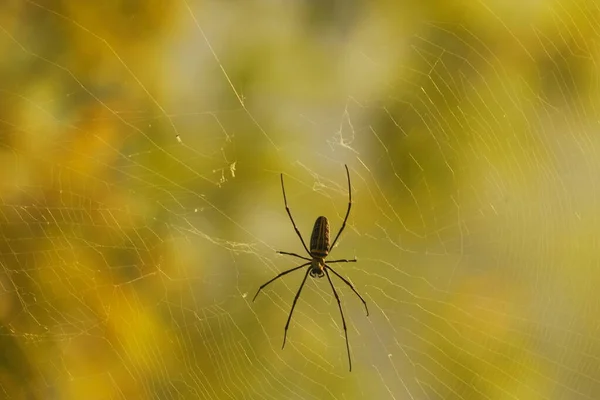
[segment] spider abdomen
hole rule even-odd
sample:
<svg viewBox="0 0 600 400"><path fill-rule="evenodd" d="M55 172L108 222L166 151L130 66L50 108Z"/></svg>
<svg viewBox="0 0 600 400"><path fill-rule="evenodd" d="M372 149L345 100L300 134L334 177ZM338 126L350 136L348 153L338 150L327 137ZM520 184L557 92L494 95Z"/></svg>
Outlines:
<svg viewBox="0 0 600 400"><path fill-rule="evenodd" d="M328 219L324 216L320 216L316 219L311 236L310 243L310 252L313 257L325 258L328 254L329 250L330 236L330 231Z"/></svg>

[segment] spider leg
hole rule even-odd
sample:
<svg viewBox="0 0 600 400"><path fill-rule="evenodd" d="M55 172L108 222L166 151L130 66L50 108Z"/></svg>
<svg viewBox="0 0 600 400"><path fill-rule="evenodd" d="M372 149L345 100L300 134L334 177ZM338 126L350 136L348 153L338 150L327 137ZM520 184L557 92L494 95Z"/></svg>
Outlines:
<svg viewBox="0 0 600 400"><path fill-rule="evenodd" d="M295 253L286 252L282 251L276 251L276 253L281 254L288 255L303 259L309 261L313 261L311 260L313 259L302 256L301 256Z"/></svg>
<svg viewBox="0 0 600 400"><path fill-rule="evenodd" d="M349 259L351 260L346 259L342 259L330 261L327 261L327 263L340 263L357 262L357 261L356 257L355 259Z"/></svg>
<svg viewBox="0 0 600 400"><path fill-rule="evenodd" d="M326 264L325 263L325 268L331 271L332 272L346 284L350 287L353 292L359 297L362 302L364 306L366 311L366 315L369 316L369 313L368 308L366 302L363 298L356 290L352 284L346 279Z"/></svg>
<svg viewBox="0 0 600 400"><path fill-rule="evenodd" d="M284 348L286 341L287 332L296 303L300 295L302 289L304 285L309 273L312 269L308 268L304 278L297 292L292 305L285 327L284 332L284 336L283 340L282 349Z"/></svg>
<svg viewBox="0 0 600 400"><path fill-rule="evenodd" d="M351 362L351 358L349 345L347 333L347 329L343 312L340 300L336 290L332 282L328 273L327 269L325 269L325 271L326 275L331 287L339 307L344 331L347 350L349 365L349 370L351 371L352 366Z"/></svg>
<svg viewBox="0 0 600 400"><path fill-rule="evenodd" d="M256 297L257 297L261 290L272 282L281 277L289 273L299 269L311 263L306 263L296 267L292 268L283 272L282 272L267 282L260 286L254 297L252 301L254 301Z"/></svg>
<svg viewBox="0 0 600 400"><path fill-rule="evenodd" d="M288 215L293 225L294 229L301 241L303 246L308 254L312 256L305 243L300 232L297 227L294 221L290 210L288 206L287 201L284 185L283 174L281 174L281 181L282 189L284 200L285 207Z"/></svg>
<svg viewBox="0 0 600 400"><path fill-rule="evenodd" d="M351 186L349 172L347 165L345 165L346 170L347 174L349 193L349 199L348 208L343 222L341 227L331 245L329 248L330 252L333 249L338 239L345 227L350 211L352 203L351 196Z"/></svg>

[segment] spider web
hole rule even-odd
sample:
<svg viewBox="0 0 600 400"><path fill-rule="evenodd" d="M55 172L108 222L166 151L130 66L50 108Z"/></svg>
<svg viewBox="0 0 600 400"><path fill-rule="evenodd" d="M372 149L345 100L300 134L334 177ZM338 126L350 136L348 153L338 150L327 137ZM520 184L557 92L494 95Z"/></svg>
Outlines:
<svg viewBox="0 0 600 400"><path fill-rule="evenodd" d="M12 0L0 5L0 102L0 313L1 329L0 394L5 399L594 399L600 398L600 330L598 214L600 168L598 6L592 1L417 3L373 2L201 2L197 0L102 2ZM371 315L366 317L361 302L338 278L331 276L342 299L354 367L349 373L340 314L326 279L308 279L291 320L286 347L282 351L283 328L303 273L299 270L275 281L251 302L259 285L302 260L275 254L275 250L303 253L284 208L278 174L285 175L288 201L297 224L307 242L316 216L327 215L335 235L346 213L347 193L344 163L350 167L354 203L347 226L332 254L332 258L359 258L357 263L333 265L367 300Z"/></svg>

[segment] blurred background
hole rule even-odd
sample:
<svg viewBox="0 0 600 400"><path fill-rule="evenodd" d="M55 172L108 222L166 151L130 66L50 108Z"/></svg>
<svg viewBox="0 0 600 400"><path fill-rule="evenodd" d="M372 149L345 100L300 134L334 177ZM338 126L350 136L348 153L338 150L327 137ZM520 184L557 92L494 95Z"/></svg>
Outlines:
<svg viewBox="0 0 600 400"><path fill-rule="evenodd" d="M127 0L4 0L0 10L0 399L600 399L600 273L598 232L600 197L600 7L595 0L549 1L421 1L307 0L269 1ZM304 252L284 209L279 176L285 175L288 204L307 242L316 216L328 216L335 234L343 221L349 199L344 164L349 165L353 197L352 213L331 258L358 258L358 263L333 265L368 301L370 317L351 290L334 276L346 319L354 369L349 373L340 312L326 279L308 279L291 320L286 347L281 349L285 322L304 272L296 271L272 283L252 302L259 285L303 261L274 251Z"/></svg>

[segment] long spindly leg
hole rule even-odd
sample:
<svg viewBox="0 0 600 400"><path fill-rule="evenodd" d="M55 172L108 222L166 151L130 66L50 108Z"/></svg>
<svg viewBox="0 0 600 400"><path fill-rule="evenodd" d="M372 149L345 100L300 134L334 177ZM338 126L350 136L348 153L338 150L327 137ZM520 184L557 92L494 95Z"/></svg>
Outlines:
<svg viewBox="0 0 600 400"><path fill-rule="evenodd" d="M288 255L303 259L309 261L313 261L311 260L313 259L302 256L301 256L295 253L286 252L282 251L275 251L279 254Z"/></svg>
<svg viewBox="0 0 600 400"><path fill-rule="evenodd" d="M282 349L284 348L286 341L287 333L288 329L294 309L297 301L300 295L302 289L304 285L309 273L312 269L308 268L304 278L297 292L292 305L285 327L284 332L284 336L283 340Z"/></svg>
<svg viewBox="0 0 600 400"><path fill-rule="evenodd" d="M357 261L356 257L355 259L342 259L330 261L328 259L327 263L344 263L353 262L357 262Z"/></svg>
<svg viewBox="0 0 600 400"><path fill-rule="evenodd" d="M311 255L311 254L306 245L299 230L298 229L293 219L292 215L288 206L287 201L284 185L283 174L281 174L281 181L282 189L284 200L285 207L288 215L293 225L294 229L301 241L303 245L303 246L308 254Z"/></svg>
<svg viewBox="0 0 600 400"><path fill-rule="evenodd" d="M339 274L337 272L327 265L325 265L326 271L329 270L332 272L346 284L350 287L353 292L359 297L362 302L364 306L366 311L366 315L369 316L369 313L368 308L366 302L362 297L356 290L352 284L342 276Z"/></svg>
<svg viewBox="0 0 600 400"><path fill-rule="evenodd" d="M346 171L347 172L348 186L349 199L348 208L343 222L341 227L331 245L328 250L331 251L334 247L338 239L345 227L350 211L352 203L351 196L351 186L349 172L347 165L345 165Z"/></svg>
<svg viewBox="0 0 600 400"><path fill-rule="evenodd" d="M348 339L347 333L347 329L343 312L340 300L336 290L332 282L328 273L327 269L325 269L325 273L332 289L334 295L338 304L339 309L341 316L344 331L347 350L349 366L349 370L351 371L352 366L351 362L351 358Z"/></svg>
<svg viewBox="0 0 600 400"><path fill-rule="evenodd" d="M253 302L255 299L262 289L272 282L281 277L289 273L299 269L311 263L306 263L296 267L292 268L283 272L282 272L276 276L259 287L259 288L253 299Z"/></svg>

